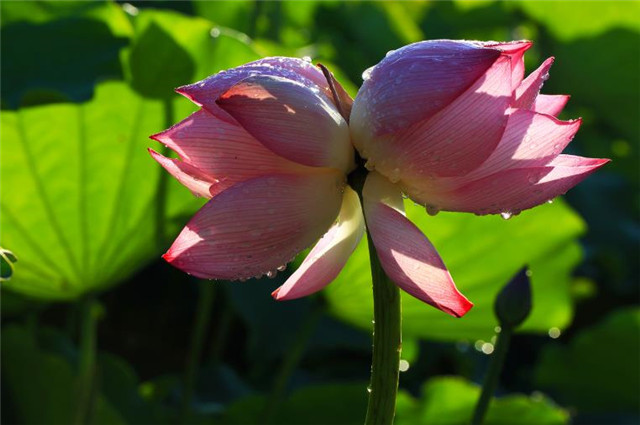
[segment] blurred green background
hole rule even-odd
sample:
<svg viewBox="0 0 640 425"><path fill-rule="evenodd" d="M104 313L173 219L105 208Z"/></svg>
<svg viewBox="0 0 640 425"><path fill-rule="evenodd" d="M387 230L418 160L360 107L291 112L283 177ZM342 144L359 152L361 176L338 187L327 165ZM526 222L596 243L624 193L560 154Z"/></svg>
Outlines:
<svg viewBox="0 0 640 425"><path fill-rule="evenodd" d="M568 152L614 160L561 199L510 219L443 213L433 218L408 203L408 214L434 242L460 288L476 305L465 318L456 320L408 297L403 299L405 371L401 374L397 424L460 424L468 422L493 346L496 324L491 305L499 289L526 263L532 267L534 311L514 338L487 424L637 424L640 420L640 318L638 314L640 77L640 2L507 2L485 1L424 2L250 1L218 2L11 2L0 2L2 68L0 246L13 252L19 261L2 256L2 287L2 422L37 424L97 423L118 424L362 423L370 363L371 299L365 247L360 246L339 278L318 296L278 304L268 295L295 269L293 265L275 278L241 283L199 281L171 268L159 258L201 202L175 182L147 154L146 147L160 148L146 137L175 123L195 109L191 103L173 93L173 88L267 55L306 56L329 67L353 96L364 70L378 62L387 51L423 39L535 40L535 44L525 57L528 72L550 55L557 58L542 92L573 96L560 118L583 117L584 123Z"/></svg>

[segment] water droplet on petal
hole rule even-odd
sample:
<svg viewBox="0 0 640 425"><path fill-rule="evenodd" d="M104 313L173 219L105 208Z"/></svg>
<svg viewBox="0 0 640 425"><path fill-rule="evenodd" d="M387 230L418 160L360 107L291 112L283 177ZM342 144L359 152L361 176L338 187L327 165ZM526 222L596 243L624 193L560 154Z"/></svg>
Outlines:
<svg viewBox="0 0 640 425"><path fill-rule="evenodd" d="M552 199L550 199L546 201L546 203L551 204L555 201Z"/></svg>
<svg viewBox="0 0 640 425"><path fill-rule="evenodd" d="M286 265L282 265L278 267L277 266L277 271L283 271L285 270L287 266Z"/></svg>
<svg viewBox="0 0 640 425"><path fill-rule="evenodd" d="M366 81L371 77L371 73L372 73L374 67L371 67L367 69L362 73L362 78L365 82Z"/></svg>
<svg viewBox="0 0 640 425"><path fill-rule="evenodd" d="M432 205L426 205L425 208L428 215L433 216L437 215L440 211L441 210L437 207Z"/></svg>
<svg viewBox="0 0 640 425"><path fill-rule="evenodd" d="M501 212L500 214L503 219L507 220L511 218L513 214L512 213L508 211L503 211L505 212Z"/></svg>

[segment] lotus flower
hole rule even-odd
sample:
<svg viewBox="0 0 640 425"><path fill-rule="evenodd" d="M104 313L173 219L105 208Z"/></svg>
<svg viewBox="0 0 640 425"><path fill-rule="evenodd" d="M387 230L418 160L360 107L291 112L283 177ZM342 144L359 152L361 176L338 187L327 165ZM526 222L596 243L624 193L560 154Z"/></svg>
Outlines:
<svg viewBox="0 0 640 425"><path fill-rule="evenodd" d="M527 40L507 43L436 40L415 43L389 53L382 61L363 75L365 80L355 100L350 118L352 141L377 180L384 176L397 193L403 192L433 215L441 210L487 214L501 214L506 218L563 194L609 160L560 154L580 128L581 120L560 121L556 118L570 97L564 95L544 95L539 93L554 60L550 57L524 80L524 53L533 44Z"/></svg>
<svg viewBox="0 0 640 425"><path fill-rule="evenodd" d="M323 71L302 60L290 58L268 58L219 73L202 81L176 90L202 107L199 111L167 130L151 137L177 152L181 160L168 158L150 150L153 157L168 171L195 194L210 199L189 222L163 257L174 266L201 278L239 280L265 275L272 276L300 251L318 241L301 265L273 295L278 300L294 299L319 291L337 276L363 235L364 221L358 194L347 185L347 176L354 168L354 152L347 123L352 101L328 71ZM369 231L374 235L379 256L392 280L412 295L454 316L462 316L472 305L457 291L449 273L432 245L402 214L400 193L391 182L375 175L368 179L363 190Z"/></svg>

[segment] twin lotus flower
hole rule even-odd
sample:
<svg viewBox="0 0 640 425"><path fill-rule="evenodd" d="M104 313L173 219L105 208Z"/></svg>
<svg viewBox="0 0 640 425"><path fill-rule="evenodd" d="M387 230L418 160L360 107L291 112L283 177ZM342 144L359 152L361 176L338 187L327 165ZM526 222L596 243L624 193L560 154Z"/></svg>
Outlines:
<svg viewBox="0 0 640 425"><path fill-rule="evenodd" d="M561 154L580 126L580 120L562 121L557 119L569 96L538 94L554 59L548 59L525 79L523 54L533 43L526 41L506 43L438 40L415 43L389 53L381 62L363 74L365 81L353 101L329 72L301 59L278 57L264 59L222 72L177 90L202 108L166 131L151 137L175 151L181 160L167 158L151 150L152 157L196 195L211 198L184 228L163 258L175 266L200 278L238 280L277 273L302 250L317 242L299 268L272 295L279 300L295 299L321 290L338 275L365 232L365 222L384 270L393 282L413 296L458 318L473 306L458 290L431 241L404 215L403 193L433 214L440 210L509 216L563 194L608 161ZM347 182L361 157L368 171L360 199Z"/></svg>

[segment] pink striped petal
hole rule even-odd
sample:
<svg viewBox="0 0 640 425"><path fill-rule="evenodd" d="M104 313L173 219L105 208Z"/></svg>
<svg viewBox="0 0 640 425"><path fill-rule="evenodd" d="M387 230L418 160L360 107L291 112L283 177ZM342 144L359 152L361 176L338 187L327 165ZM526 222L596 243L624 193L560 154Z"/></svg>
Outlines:
<svg viewBox="0 0 640 425"><path fill-rule="evenodd" d="M279 77L263 76L247 78L232 87L218 98L217 103L246 129L253 136L271 151L292 161L309 166L332 167L347 172L353 166L353 150L349 137L349 132L347 124L330 100L322 93L297 82Z"/></svg>
<svg viewBox="0 0 640 425"><path fill-rule="evenodd" d="M443 193L433 197L432 202L443 210L465 212L470 212L478 214L502 214L508 216L543 203L565 193L580 182L597 169L609 161L608 159L598 159L578 157L569 155L560 155L545 166L511 169L504 170L467 184L460 188L448 193Z"/></svg>
<svg viewBox="0 0 640 425"><path fill-rule="evenodd" d="M490 47L498 49L504 54L508 55L511 59L512 69L512 87L516 89L522 81L525 73L524 54L533 44L531 41L525 40L519 40L521 41L503 42L481 42L480 44L485 47Z"/></svg>
<svg viewBox="0 0 640 425"><path fill-rule="evenodd" d="M344 191L342 206L336 222L314 247L300 266L284 284L273 292L274 298L278 300L287 300L299 298L317 292L333 281L338 275L346 263L348 259L358 244L364 232L364 221L358 196L348 185Z"/></svg>
<svg viewBox="0 0 640 425"><path fill-rule="evenodd" d="M212 189L218 182L211 176L203 173L202 171L186 162L170 158L167 158L160 154L149 148L148 150L152 157L161 165L183 185L189 189L195 196L209 198L213 196Z"/></svg>
<svg viewBox="0 0 640 425"><path fill-rule="evenodd" d="M500 55L498 50L479 46L475 43L447 40L433 40L411 44L390 53L378 64L362 76L366 79L359 91L353 106L350 122L357 132L370 137L393 133L415 123L428 119L452 102L479 79L484 74Z"/></svg>
<svg viewBox="0 0 640 425"><path fill-rule="evenodd" d="M258 176L286 171L302 172L305 167L282 158L266 148L236 123L229 123L218 118L203 110L199 110L184 120L170 128L150 137L177 152L183 162L172 160L173 166L186 171L197 169L196 177L200 180L215 184L207 192L208 198L237 183ZM176 174L167 168L164 161L163 165L175 176Z"/></svg>
<svg viewBox="0 0 640 425"><path fill-rule="evenodd" d="M570 98L570 95L547 95L539 94L536 98L532 109L536 112L553 116L555 117L560 114Z"/></svg>
<svg viewBox="0 0 640 425"><path fill-rule="evenodd" d="M550 57L542 63L540 67L531 73L515 90L515 101L512 106L515 108L531 109L544 83L548 78L549 74L548 73L550 68L554 61L554 57Z"/></svg>
<svg viewBox="0 0 640 425"><path fill-rule="evenodd" d="M366 222L384 271L399 287L413 296L455 317L462 317L473 305L457 289L449 272L431 243L414 224L409 221L404 215L400 191L386 179L377 173L369 173L363 191Z"/></svg>
<svg viewBox="0 0 640 425"><path fill-rule="evenodd" d="M234 68L220 72L199 82L181 87L175 90L211 113L221 118L229 121L230 117L216 105L216 99L233 85L250 76L265 75L277 76L299 82L309 87L315 86L324 91L326 95L330 95L329 87L325 78L321 71L309 62L298 58L280 57L269 57Z"/></svg>
<svg viewBox="0 0 640 425"><path fill-rule="evenodd" d="M476 170L467 175L463 179L477 179L507 168L521 168L545 165L561 153L574 137L581 124L581 120L561 121L549 115L542 114L528 110L521 109L515 111L510 115L505 132L498 146L488 159Z"/></svg>
<svg viewBox="0 0 640 425"><path fill-rule="evenodd" d="M508 116L506 114L511 100L510 59L506 55L496 61L485 75L475 83L452 103L430 119L397 133L390 141L380 138L371 141L365 148L369 164L393 181L401 181L408 184L419 184L437 176L452 176L464 174L477 167L488 157L498 144L505 129Z"/></svg>
<svg viewBox="0 0 640 425"><path fill-rule="evenodd" d="M320 169L311 174L283 174L260 177L237 184L214 197L190 220L163 258L179 269L201 278L234 280L260 276L289 262L296 254L310 245L325 233L337 216L341 206L344 177L338 170Z"/></svg>

